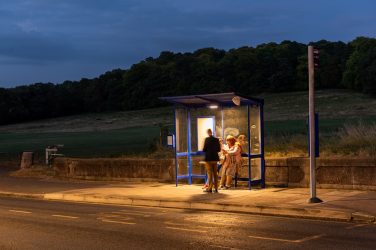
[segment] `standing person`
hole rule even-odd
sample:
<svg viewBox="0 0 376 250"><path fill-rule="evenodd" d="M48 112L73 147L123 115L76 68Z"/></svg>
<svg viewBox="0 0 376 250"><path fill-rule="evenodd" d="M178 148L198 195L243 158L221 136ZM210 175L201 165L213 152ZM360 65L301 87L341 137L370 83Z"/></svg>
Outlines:
<svg viewBox="0 0 376 250"><path fill-rule="evenodd" d="M221 151L221 147L218 138L214 137L211 129L208 129L207 132L208 136L205 140L203 151L205 154L205 165L207 170L208 178L208 186L204 191L204 192L211 193L213 188L213 181L214 183L214 191L218 193L218 180L217 167L217 163L219 159L218 153Z"/></svg>
<svg viewBox="0 0 376 250"><path fill-rule="evenodd" d="M227 145L222 146L222 151L225 156L225 160L222 167L221 181L220 184L221 189L226 188L224 189L228 189L231 188L232 184L232 180L237 170L237 166L240 164L242 160L241 155L241 147L239 143L236 143L236 139L233 136L229 135L226 139Z"/></svg>

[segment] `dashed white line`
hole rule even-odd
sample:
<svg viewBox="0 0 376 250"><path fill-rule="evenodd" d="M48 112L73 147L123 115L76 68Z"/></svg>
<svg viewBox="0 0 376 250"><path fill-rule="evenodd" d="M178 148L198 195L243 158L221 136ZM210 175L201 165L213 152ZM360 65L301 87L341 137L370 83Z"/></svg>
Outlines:
<svg viewBox="0 0 376 250"><path fill-rule="evenodd" d="M197 232L201 233L205 233L208 232L204 230L192 229L188 229L184 228L172 227L168 226L165 228L171 229L184 231Z"/></svg>
<svg viewBox="0 0 376 250"><path fill-rule="evenodd" d="M69 219L76 219L80 217L70 216L64 215L60 215L56 214L58 215L51 215L54 217L64 218Z"/></svg>
<svg viewBox="0 0 376 250"><path fill-rule="evenodd" d="M103 222L115 223L120 224L129 225L133 225L137 223L130 222L118 221L106 219L102 219L98 218L99 219Z"/></svg>
<svg viewBox="0 0 376 250"><path fill-rule="evenodd" d="M266 237L256 236L248 236L248 237L257 239L268 240L279 241L284 242L297 243L301 243L310 240L317 239L325 235L323 234L319 235L317 235L304 238L296 240L283 239L279 238Z"/></svg>
<svg viewBox="0 0 376 250"><path fill-rule="evenodd" d="M112 212L112 214L121 215L125 214L126 215L132 215L139 216L148 217L152 216L149 214L134 212L129 212L121 211L119 212Z"/></svg>
<svg viewBox="0 0 376 250"><path fill-rule="evenodd" d="M11 212L18 213L26 214L30 214L33 212L21 210L8 210Z"/></svg>

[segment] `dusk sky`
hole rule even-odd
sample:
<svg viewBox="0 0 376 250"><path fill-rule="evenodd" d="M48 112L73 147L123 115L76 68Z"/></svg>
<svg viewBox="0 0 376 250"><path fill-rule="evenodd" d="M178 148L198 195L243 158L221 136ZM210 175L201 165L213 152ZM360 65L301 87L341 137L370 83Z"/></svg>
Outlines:
<svg viewBox="0 0 376 250"><path fill-rule="evenodd" d="M66 80L79 80L83 78L93 78L115 68L125 69L147 57L157 57L161 51L190 52L203 47L213 47L225 50L242 46L256 46L261 43L278 42L285 40L292 40L305 43L322 39L348 42L359 36L376 37L376 0L370 0L185 0L62 0L0 0L0 87L7 87L38 82L47 82L60 83Z"/></svg>

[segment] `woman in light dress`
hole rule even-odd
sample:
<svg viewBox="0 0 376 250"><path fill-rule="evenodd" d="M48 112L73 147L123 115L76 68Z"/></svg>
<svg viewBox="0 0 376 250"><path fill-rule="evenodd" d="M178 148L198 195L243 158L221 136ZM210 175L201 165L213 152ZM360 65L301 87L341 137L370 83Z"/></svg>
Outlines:
<svg viewBox="0 0 376 250"><path fill-rule="evenodd" d="M226 189L231 188L232 184L232 180L238 168L241 164L242 160L241 153L242 149L239 143L237 143L235 137L234 137L230 135L226 137L226 140L227 144L223 144L222 149L222 153L225 157L221 171L221 175L220 188L222 189Z"/></svg>

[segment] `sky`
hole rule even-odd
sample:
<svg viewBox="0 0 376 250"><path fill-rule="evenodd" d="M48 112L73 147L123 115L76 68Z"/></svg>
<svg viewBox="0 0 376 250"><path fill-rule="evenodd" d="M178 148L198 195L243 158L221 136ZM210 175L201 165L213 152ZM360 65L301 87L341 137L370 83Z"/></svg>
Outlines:
<svg viewBox="0 0 376 250"><path fill-rule="evenodd" d="M118 68L125 69L148 57L158 57L161 51L190 52L206 47L213 47L226 50L243 46L256 46L262 43L290 40L306 43L323 39L348 42L359 36L376 37L376 0L195 0L20 0L0 0L0 87L11 87L39 82L61 83L66 80L79 80L83 78L94 78L110 70Z"/></svg>

